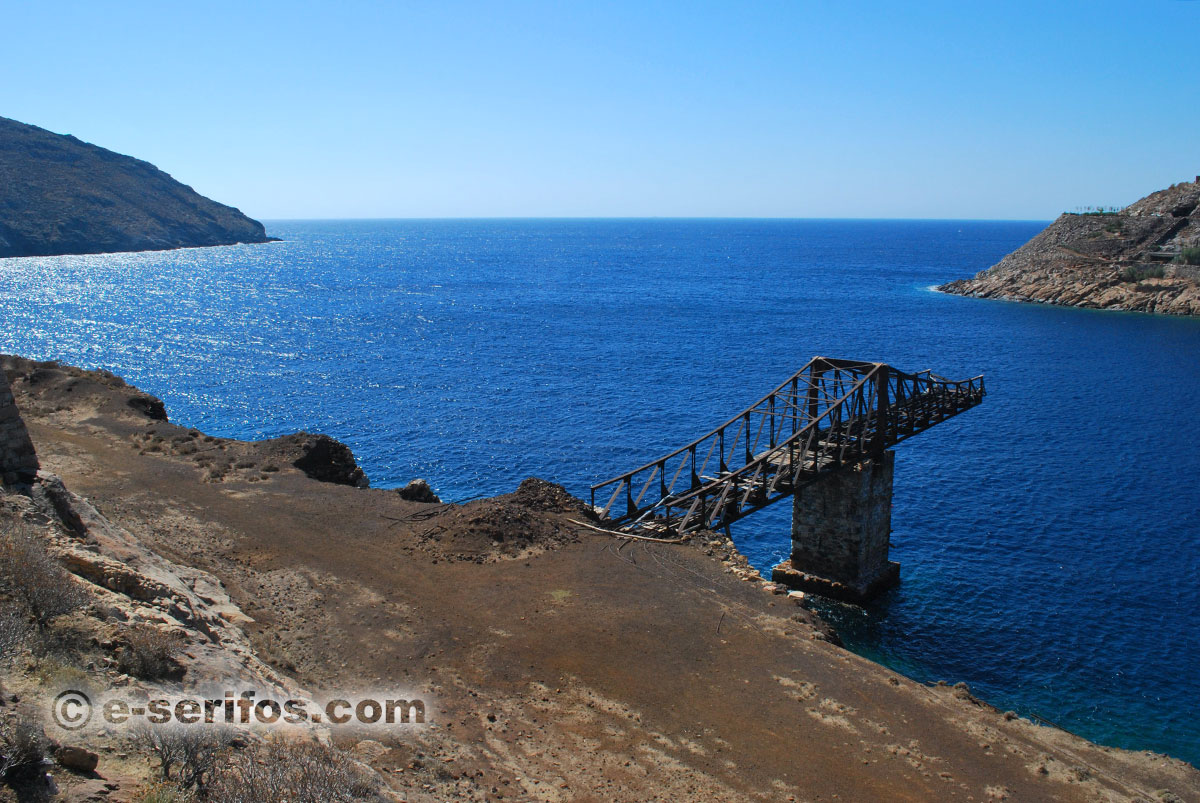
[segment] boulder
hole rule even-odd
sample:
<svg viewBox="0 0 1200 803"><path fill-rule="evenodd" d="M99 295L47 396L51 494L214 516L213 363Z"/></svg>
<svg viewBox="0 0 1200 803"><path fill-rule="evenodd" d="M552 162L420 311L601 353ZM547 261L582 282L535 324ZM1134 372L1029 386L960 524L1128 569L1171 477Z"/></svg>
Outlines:
<svg viewBox="0 0 1200 803"><path fill-rule="evenodd" d="M441 499L434 493L426 480L418 478L411 481L403 488L396 490L401 498L410 501L426 503L440 503Z"/></svg>
<svg viewBox="0 0 1200 803"><path fill-rule="evenodd" d="M326 435L316 434L300 433L287 438L298 441L299 456L293 461L293 465L301 470L309 477L320 481L359 487L368 487L369 483L363 471L357 464L350 448L344 444Z"/></svg>
<svg viewBox="0 0 1200 803"><path fill-rule="evenodd" d="M81 747L76 746L62 745L55 750L54 757L58 764L67 769L81 773L91 773L97 768L99 758L97 754Z"/></svg>

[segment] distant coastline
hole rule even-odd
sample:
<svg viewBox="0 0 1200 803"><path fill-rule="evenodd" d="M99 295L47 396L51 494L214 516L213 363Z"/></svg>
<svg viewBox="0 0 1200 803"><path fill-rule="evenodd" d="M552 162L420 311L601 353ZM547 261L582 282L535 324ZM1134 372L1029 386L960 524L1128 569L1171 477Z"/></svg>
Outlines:
<svg viewBox="0 0 1200 803"><path fill-rule="evenodd" d="M1064 214L1029 242L974 278L954 281L939 287L940 291L956 295L1102 309L1200 317L1200 175L1195 182L1185 182L1154 193L1121 210L1092 210Z"/></svg>
<svg viewBox="0 0 1200 803"><path fill-rule="evenodd" d="M0 257L47 256L168 250L180 248L271 242L263 225L233 208L206 198L149 163L37 127L0 117L0 230Z"/></svg>

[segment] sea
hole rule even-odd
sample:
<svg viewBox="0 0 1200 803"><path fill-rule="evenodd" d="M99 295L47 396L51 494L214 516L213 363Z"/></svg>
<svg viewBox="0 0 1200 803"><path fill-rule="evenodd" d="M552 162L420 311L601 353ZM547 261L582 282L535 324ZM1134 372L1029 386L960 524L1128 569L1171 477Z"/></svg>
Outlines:
<svg viewBox="0 0 1200 803"><path fill-rule="evenodd" d="M679 447L748 406L817 355L875 361L958 379L985 374L988 396L980 405L896 447L892 558L901 564L901 584L866 608L830 603L821 606L849 648L921 681L962 682L998 708L1045 720L1103 744L1156 751L1200 763L1200 320L972 299L937 293L934 286L987 268L1042 229L1045 221L523 219L507 220L268 221L278 243L143 253L0 260L0 351L112 371L164 400L172 421L233 438L268 438L300 430L328 433L350 445L374 486L387 488L422 477L448 502L510 492L527 476L549 479L586 499L590 486ZM764 573L789 553L789 505L776 505L733 525L734 542Z"/></svg>

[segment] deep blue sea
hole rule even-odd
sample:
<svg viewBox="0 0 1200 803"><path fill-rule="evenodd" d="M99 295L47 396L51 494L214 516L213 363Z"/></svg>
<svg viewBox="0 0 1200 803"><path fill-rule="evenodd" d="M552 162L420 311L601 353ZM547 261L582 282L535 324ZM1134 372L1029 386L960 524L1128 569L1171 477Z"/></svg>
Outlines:
<svg viewBox="0 0 1200 803"><path fill-rule="evenodd" d="M154 253L0 260L0 351L112 370L165 401L172 420L224 436L261 439L303 429L326 432L350 444L376 487L424 476L447 501L510 491L526 476L543 476L586 498L589 485L647 461L707 431L759 397L816 355L872 360L960 379L984 372L990 394L983 404L897 448L892 557L902 563L902 584L868 610L832 605L827 611L852 648L920 680L966 681L976 693L1002 708L1037 715L1105 744L1162 751L1200 765L1200 321L966 299L934 293L930 286L984 269L1042 229L1041 222L686 220L269 222L282 243ZM733 526L735 541L765 571L787 554L790 507L779 504Z"/></svg>

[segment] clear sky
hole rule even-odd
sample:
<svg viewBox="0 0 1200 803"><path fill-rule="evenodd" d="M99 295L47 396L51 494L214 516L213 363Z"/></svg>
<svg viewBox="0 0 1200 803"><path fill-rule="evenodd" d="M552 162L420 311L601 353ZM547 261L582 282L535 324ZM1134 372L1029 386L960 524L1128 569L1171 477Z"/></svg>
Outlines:
<svg viewBox="0 0 1200 803"><path fill-rule="evenodd" d="M298 217L648 216L903 217L1046 219L1082 205L1124 205L1155 189L1200 174L1200 2L1189 0L818 2L426 2L19 2L0 0L0 114L149 160L200 192L262 219Z"/></svg>

